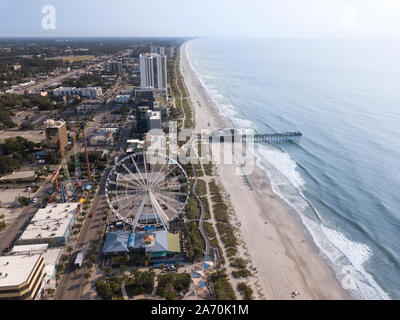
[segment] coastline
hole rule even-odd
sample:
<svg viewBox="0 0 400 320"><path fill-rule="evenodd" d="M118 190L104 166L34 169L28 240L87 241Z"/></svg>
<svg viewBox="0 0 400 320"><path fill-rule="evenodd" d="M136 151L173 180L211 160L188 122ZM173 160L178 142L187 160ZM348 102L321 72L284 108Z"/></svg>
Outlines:
<svg viewBox="0 0 400 320"><path fill-rule="evenodd" d="M236 174L237 165L225 165L217 165L218 178L229 195L235 213L233 219L234 224L240 225L240 234L238 238L243 241L248 250L251 262L255 265L258 271L257 276L265 299L291 299L291 292L298 290L301 294L295 299L349 299L348 295L343 289L330 268L318 253L317 247L313 242L293 210L281 199L272 190L265 172L257 166L252 174L248 177L255 190L251 191L244 183L242 176ZM231 126L229 119L224 118L192 69L186 55L186 43L180 47L180 68L194 108L196 130L214 128L222 128Z"/></svg>

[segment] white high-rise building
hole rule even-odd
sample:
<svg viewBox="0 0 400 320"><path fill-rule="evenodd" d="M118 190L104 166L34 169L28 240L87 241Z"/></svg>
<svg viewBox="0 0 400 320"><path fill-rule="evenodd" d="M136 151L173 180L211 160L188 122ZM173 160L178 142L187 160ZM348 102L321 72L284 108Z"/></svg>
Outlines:
<svg viewBox="0 0 400 320"><path fill-rule="evenodd" d="M165 48L165 53L168 59L172 58L174 55L175 51L173 46L170 46Z"/></svg>
<svg viewBox="0 0 400 320"><path fill-rule="evenodd" d="M168 59L172 58L174 55L174 48L173 46L163 47L151 46L150 48L150 52L152 53L156 53L162 55L166 55Z"/></svg>
<svg viewBox="0 0 400 320"><path fill-rule="evenodd" d="M141 54L139 59L140 63L140 68L141 88L145 88L149 87L166 90L167 88L167 60L166 56L153 53L147 53L145 54Z"/></svg>
<svg viewBox="0 0 400 320"><path fill-rule="evenodd" d="M156 53L162 55L166 55L165 52L165 47L163 47L151 46L150 48L150 52L152 53Z"/></svg>

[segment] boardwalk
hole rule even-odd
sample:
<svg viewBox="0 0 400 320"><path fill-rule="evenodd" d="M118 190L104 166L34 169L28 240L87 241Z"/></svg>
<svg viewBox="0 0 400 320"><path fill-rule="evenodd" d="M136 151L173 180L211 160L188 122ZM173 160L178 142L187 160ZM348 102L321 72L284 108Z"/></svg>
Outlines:
<svg viewBox="0 0 400 320"><path fill-rule="evenodd" d="M196 191L197 183L198 182L195 169L193 163L191 163L193 172L194 172L195 177L195 181L193 185L193 193L195 196L200 206L201 210L201 216L199 222L199 229L202 236L205 242L205 257L209 257L210 251L210 245L209 240L206 235L203 224L205 215L205 210L204 205L202 201L198 195Z"/></svg>

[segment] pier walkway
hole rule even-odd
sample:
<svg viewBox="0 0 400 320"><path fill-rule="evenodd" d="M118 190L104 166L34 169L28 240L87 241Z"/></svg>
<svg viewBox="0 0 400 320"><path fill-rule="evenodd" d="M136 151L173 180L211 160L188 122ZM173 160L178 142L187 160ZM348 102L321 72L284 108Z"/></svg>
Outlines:
<svg viewBox="0 0 400 320"><path fill-rule="evenodd" d="M246 143L250 138L256 143L282 143L289 142L298 143L301 137L302 137L302 133L298 132L290 132L270 134L259 134L249 135L237 133L233 130L226 130L228 131L213 132L208 138L209 142L212 143L237 142L241 142Z"/></svg>

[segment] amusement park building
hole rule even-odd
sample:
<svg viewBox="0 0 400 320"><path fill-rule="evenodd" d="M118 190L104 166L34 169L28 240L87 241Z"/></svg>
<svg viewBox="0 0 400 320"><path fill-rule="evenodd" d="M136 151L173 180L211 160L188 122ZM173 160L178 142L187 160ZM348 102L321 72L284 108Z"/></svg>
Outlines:
<svg viewBox="0 0 400 320"><path fill-rule="evenodd" d="M157 258L166 257L180 252L179 234L170 233L165 230L135 232L118 230L120 231L108 232L105 243L102 250L103 254L119 254L127 252L142 250L144 254L151 254L152 258Z"/></svg>

